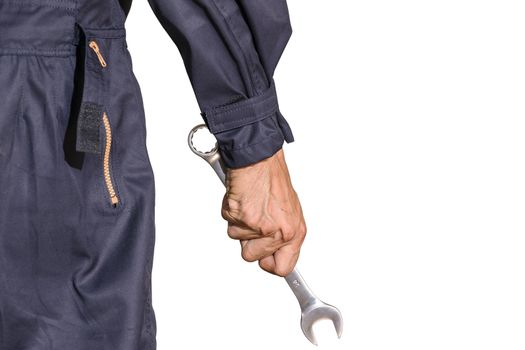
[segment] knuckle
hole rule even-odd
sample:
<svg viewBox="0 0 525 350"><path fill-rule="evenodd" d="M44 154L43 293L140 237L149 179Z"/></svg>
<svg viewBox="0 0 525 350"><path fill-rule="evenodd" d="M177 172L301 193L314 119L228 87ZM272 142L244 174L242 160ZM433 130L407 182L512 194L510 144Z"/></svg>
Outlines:
<svg viewBox="0 0 525 350"><path fill-rule="evenodd" d="M287 228L282 230L282 238L284 242L288 242L292 240L294 237L295 236L295 232L294 231Z"/></svg>
<svg viewBox="0 0 525 350"><path fill-rule="evenodd" d="M293 269L289 266L286 267L278 265L276 266L275 267L274 272L279 276L284 277L289 274L292 270Z"/></svg>
<svg viewBox="0 0 525 350"><path fill-rule="evenodd" d="M223 204L221 208L221 215L223 219L229 222L234 222L238 221L239 213L238 207L237 203L224 197Z"/></svg>
<svg viewBox="0 0 525 350"><path fill-rule="evenodd" d="M221 215L223 219L227 221L231 221L231 215L227 209L223 208L222 210L221 208Z"/></svg>
<svg viewBox="0 0 525 350"><path fill-rule="evenodd" d="M302 223L301 224L299 228L298 233L303 239L306 236L307 232L307 227L305 223L304 222Z"/></svg>
<svg viewBox="0 0 525 350"><path fill-rule="evenodd" d="M263 236L268 236L272 235L275 231L274 227L271 225L267 223L263 224L258 228Z"/></svg>

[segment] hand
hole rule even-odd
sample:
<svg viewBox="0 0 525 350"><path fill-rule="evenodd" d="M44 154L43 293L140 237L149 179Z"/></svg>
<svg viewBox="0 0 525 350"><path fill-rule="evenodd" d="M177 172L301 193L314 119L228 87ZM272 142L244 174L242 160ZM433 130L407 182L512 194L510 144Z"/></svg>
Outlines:
<svg viewBox="0 0 525 350"><path fill-rule="evenodd" d="M261 268L266 271L283 277L292 271L298 259L301 246L306 234L306 226L298 196L292 186L283 151L282 148L272 156L261 161L242 168L228 169L227 174L226 193L223 200L221 215L228 223L228 236L241 242L242 256L246 261L252 262L258 260Z"/></svg>

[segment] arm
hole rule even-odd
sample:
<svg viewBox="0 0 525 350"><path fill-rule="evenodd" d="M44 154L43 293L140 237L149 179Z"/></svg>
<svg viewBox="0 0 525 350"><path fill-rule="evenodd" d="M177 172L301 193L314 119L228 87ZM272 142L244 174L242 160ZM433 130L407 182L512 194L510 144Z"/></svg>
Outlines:
<svg viewBox="0 0 525 350"><path fill-rule="evenodd" d="M290 250L285 243L291 242L295 236L299 237L301 232L290 232L291 221L301 221L297 207L299 203L292 188L282 150L282 143L294 141L291 129L279 110L273 74L276 66L291 34L291 29L286 2L282 0L147 0L163 27L178 47L198 102L202 118L217 140L222 158L229 169L227 190L222 214L229 223L229 232L234 227L242 227L254 231L234 234L235 238L240 240L243 248L243 257L248 260L260 260L261 266L271 272L282 274L288 271L290 263L285 266L276 261L277 267L271 267L271 256L280 256L279 251ZM251 217L268 211L266 200L270 197L281 198L272 206L286 204L283 210L294 208L293 214L272 219L277 220L271 228L254 227ZM232 203L242 203L242 209L231 211ZM280 238L278 233L286 227L287 234ZM261 172L265 174L267 180L258 182ZM279 182L278 190L272 185ZM296 241L294 247L301 246ZM293 254L298 255L298 247Z"/></svg>

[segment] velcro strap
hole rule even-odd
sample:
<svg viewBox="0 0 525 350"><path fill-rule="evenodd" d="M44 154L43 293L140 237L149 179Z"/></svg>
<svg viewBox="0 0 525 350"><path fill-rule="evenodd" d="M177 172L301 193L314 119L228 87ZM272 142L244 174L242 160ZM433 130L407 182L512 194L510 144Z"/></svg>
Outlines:
<svg viewBox="0 0 525 350"><path fill-rule="evenodd" d="M100 128L103 110L103 106L99 104L91 102L83 102L80 109L77 124L77 132L76 149L81 152L100 153Z"/></svg>
<svg viewBox="0 0 525 350"><path fill-rule="evenodd" d="M261 94L248 99L224 106L210 109L205 111L201 114L211 133L217 133L236 128L259 121L271 116L278 111L278 104L275 87L273 79L269 88Z"/></svg>

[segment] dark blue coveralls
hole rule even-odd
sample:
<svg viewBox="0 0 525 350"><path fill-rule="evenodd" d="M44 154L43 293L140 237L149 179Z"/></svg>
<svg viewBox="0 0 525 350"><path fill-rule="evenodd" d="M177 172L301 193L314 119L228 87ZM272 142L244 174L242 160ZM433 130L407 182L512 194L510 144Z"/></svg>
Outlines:
<svg viewBox="0 0 525 350"><path fill-rule="evenodd" d="M140 88L132 69L132 60L127 48L124 22L131 4L128 0L0 0L0 350L155 350L156 323L151 303L151 273L154 244L154 179L146 148L145 116ZM272 76L291 33L286 0L148 0L156 16L180 50L200 108L201 116L217 139L223 159L228 167L239 167L256 162L275 153L285 141L293 141L291 130L279 110Z"/></svg>

